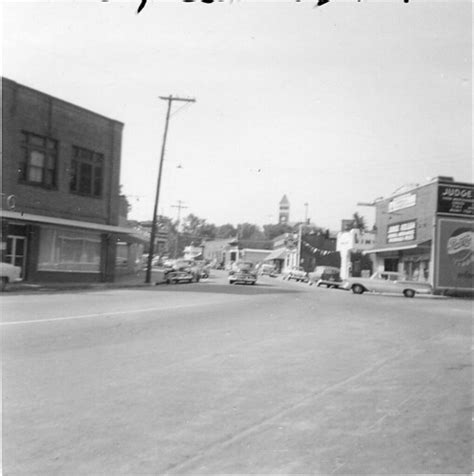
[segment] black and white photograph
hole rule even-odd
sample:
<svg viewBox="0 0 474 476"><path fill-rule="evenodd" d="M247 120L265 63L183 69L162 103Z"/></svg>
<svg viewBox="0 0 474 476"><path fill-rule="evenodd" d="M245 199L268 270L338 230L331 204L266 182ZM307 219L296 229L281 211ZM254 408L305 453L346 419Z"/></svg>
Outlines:
<svg viewBox="0 0 474 476"><path fill-rule="evenodd" d="M0 311L2 378L2 474L7 476L312 475L472 475L473 433L472 329L474 286L474 192L472 133L472 1L462 0L2 0L1 5L2 136Z"/></svg>

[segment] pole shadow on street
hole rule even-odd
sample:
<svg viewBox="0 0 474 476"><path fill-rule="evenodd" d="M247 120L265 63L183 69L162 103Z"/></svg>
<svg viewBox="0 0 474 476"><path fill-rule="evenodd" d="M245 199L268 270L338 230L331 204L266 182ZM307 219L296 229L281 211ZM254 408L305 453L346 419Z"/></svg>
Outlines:
<svg viewBox="0 0 474 476"><path fill-rule="evenodd" d="M297 289L285 289L277 288L273 286L265 284L247 285L244 284L240 285L220 284L200 282L200 283L189 284L185 283L181 284L160 284L153 288L149 288L159 291L187 292L198 293L228 294L235 295L252 295L275 294L291 294L300 293L301 291Z"/></svg>

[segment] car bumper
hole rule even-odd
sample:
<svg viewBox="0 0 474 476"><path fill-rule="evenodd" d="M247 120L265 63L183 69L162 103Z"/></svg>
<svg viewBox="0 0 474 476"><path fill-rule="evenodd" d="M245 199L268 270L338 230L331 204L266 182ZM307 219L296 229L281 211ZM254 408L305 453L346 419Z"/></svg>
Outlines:
<svg viewBox="0 0 474 476"><path fill-rule="evenodd" d="M252 276L240 275L233 275L228 277L230 283L231 282L256 282L257 278Z"/></svg>

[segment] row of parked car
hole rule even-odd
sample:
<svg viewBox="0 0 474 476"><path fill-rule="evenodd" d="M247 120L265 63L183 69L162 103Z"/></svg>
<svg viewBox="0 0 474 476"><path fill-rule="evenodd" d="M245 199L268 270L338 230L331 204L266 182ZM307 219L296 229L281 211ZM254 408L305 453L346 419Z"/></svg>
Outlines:
<svg viewBox="0 0 474 476"><path fill-rule="evenodd" d="M293 280L300 282L308 283L310 285L316 284L318 286L324 285L328 287L332 287L336 288L341 285L342 281L339 268L327 266L317 266L313 272L308 273L301 267L292 268L284 272L282 276L283 279L288 281Z"/></svg>
<svg viewBox="0 0 474 476"><path fill-rule="evenodd" d="M385 271L373 273L370 277L351 277L343 280L340 276L340 269L327 266L320 266L315 268L314 272L306 273L302 267L290 269L283 274L283 279L309 283L310 285L325 286L329 288L340 288L346 290L351 290L355 294L362 294L365 292L401 293L407 298L411 298L418 294L431 294L433 291L431 284L425 282L406 280L403 274L398 272Z"/></svg>

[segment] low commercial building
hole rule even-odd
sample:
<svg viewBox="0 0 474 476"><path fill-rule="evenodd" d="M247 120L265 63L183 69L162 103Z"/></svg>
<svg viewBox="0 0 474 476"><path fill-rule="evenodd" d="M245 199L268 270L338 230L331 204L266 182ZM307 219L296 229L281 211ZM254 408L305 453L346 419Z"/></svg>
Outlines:
<svg viewBox="0 0 474 476"><path fill-rule="evenodd" d="M123 124L114 120L2 77L3 121L2 127L3 179L3 192L1 208L2 234L2 260L21 267L23 279L29 281L113 281L117 267L129 269L132 249L139 255L138 246L131 246L142 242L133 229L119 225L121 203L119 185L121 148ZM117 255L117 243L121 244Z"/></svg>
<svg viewBox="0 0 474 476"><path fill-rule="evenodd" d="M401 188L390 197L376 200L374 204L376 208L376 237L374 248L364 253L372 254L377 270L396 271L403 273L407 279L429 282L437 292L473 292L473 246L474 240L473 219L474 186L470 183L455 182L452 177L437 177L423 184Z"/></svg>
<svg viewBox="0 0 474 476"><path fill-rule="evenodd" d="M252 240L239 240L236 238L228 238L226 239L212 240L203 243L203 255L204 259L209 261L215 266L223 268L228 268L234 263L240 261L247 261L256 264L262 263L271 252L272 241L259 242Z"/></svg>

